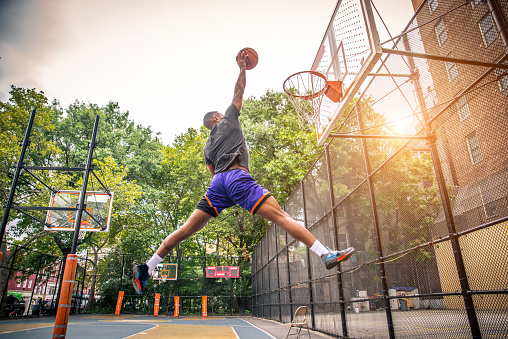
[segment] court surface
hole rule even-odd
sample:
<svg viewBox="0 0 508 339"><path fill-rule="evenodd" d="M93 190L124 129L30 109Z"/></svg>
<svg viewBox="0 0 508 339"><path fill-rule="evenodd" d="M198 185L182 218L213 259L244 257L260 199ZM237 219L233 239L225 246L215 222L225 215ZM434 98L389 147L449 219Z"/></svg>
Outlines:
<svg viewBox="0 0 508 339"><path fill-rule="evenodd" d="M191 338L262 339L285 338L288 330L289 326L265 320L249 317L184 317L176 318L165 316L154 317L150 316L122 315L118 316L110 315L70 315L66 338L79 339L87 338L100 339L122 339L129 338L136 339L141 338L145 339L160 338ZM52 338L55 317L41 317L39 318L7 320L0 321L0 339L15 338ZM330 338L312 331L312 338Z"/></svg>

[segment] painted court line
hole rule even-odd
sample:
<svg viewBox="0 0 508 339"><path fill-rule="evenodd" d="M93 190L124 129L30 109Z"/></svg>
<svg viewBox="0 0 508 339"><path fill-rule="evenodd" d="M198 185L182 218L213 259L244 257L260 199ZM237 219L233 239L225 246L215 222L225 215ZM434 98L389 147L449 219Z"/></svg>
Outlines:
<svg viewBox="0 0 508 339"><path fill-rule="evenodd" d="M239 319L247 323L253 327L261 331L269 336L271 338L276 339L278 339L272 336L272 335L256 326L247 321L243 319Z"/></svg>
<svg viewBox="0 0 508 339"><path fill-rule="evenodd" d="M145 332L151 330L159 326L160 325L155 324L152 328L144 330L139 332L123 338L121 339L125 339L133 337L137 335L143 334L147 334L142 332Z"/></svg>
<svg viewBox="0 0 508 339"><path fill-rule="evenodd" d="M238 338L236 339L240 339L237 333L234 328L235 327L231 327L231 328L236 336Z"/></svg>

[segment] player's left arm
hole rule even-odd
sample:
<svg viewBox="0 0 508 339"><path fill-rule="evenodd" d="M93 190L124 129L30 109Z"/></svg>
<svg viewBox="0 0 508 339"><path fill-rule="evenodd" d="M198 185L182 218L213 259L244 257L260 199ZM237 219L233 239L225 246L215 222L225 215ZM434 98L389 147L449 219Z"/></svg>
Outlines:
<svg viewBox="0 0 508 339"><path fill-rule="evenodd" d="M247 56L246 52L242 50L237 54L236 59L238 65L240 69L240 73L236 82L234 90L234 95L232 103L238 110L240 112L242 105L243 100L243 96L246 85L246 62L245 60Z"/></svg>

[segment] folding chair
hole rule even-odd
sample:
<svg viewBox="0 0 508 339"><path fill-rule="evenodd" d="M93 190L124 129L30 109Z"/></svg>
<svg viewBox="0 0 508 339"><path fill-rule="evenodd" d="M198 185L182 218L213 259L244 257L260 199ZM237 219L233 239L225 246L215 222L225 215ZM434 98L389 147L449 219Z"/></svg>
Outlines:
<svg viewBox="0 0 508 339"><path fill-rule="evenodd" d="M309 338L311 338L309 329L307 321L307 312L308 308L305 306L300 306L296 311L293 318L292 322L287 335L286 339L291 335L297 335L297 338L300 338L300 333L303 327L307 329ZM299 331L296 333L290 334L292 327L296 327ZM299 321L298 321L297 317L300 317L303 316L303 320ZM301 334L304 335L306 334Z"/></svg>

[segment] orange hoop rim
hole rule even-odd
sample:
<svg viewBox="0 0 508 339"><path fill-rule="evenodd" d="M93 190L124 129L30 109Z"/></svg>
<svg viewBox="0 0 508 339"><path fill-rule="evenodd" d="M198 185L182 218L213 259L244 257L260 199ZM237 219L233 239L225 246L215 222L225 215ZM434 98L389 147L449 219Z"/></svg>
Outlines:
<svg viewBox="0 0 508 339"><path fill-rule="evenodd" d="M293 74L286 79L283 84L283 88L285 93L290 96L299 98L304 100L308 100L313 99L323 94L326 89L328 85L328 82L325 76L319 72L313 71L302 71ZM287 85L292 82L292 78L296 76L302 75L305 74L311 78L315 76L320 78L324 80L324 87L315 92L305 95L296 95L290 92L290 89L295 87L287 88Z"/></svg>

